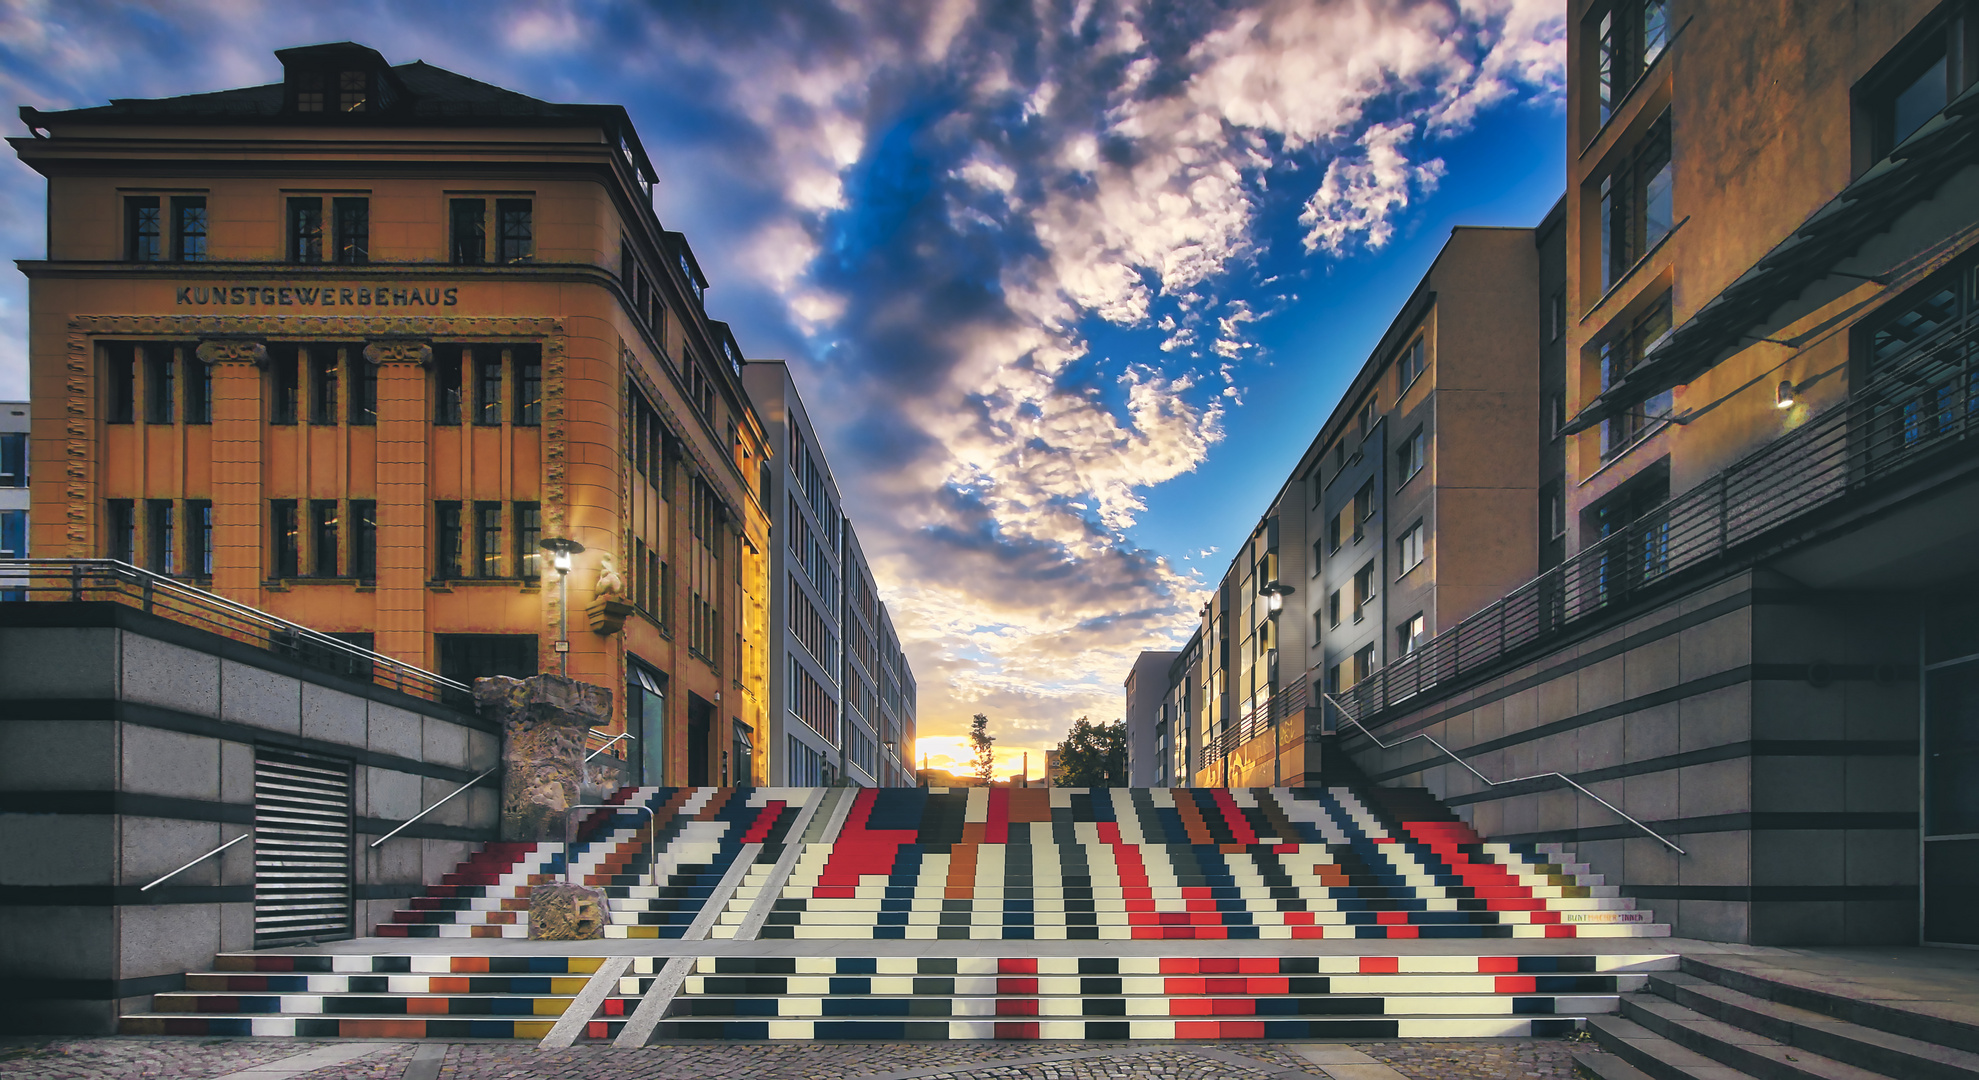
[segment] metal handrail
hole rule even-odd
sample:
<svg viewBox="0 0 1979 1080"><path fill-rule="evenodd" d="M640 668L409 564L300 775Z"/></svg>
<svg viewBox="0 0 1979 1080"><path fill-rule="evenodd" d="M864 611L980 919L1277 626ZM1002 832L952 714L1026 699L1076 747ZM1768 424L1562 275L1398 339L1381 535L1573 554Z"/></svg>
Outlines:
<svg viewBox="0 0 1979 1080"><path fill-rule="evenodd" d="M1557 778L1624 819L1678 854L1688 855L1683 849L1611 803L1590 791L1569 777L1557 771L1533 774L1504 781L1493 781L1427 733L1418 733L1393 744L1384 743L1358 719L1345 712L1330 694L1322 692L1321 699L1331 705L1363 732L1366 737L1382 750L1389 750L1417 739L1426 741L1475 776L1488 787L1511 785L1538 779Z"/></svg>
<svg viewBox="0 0 1979 1080"><path fill-rule="evenodd" d="M368 846L372 848L376 848L425 816L501 769L501 765L497 765L485 771L436 802L423 809Z"/></svg>
<svg viewBox="0 0 1979 1080"><path fill-rule="evenodd" d="M603 753L621 740L638 738L627 731L612 737L599 747L586 756L585 761L589 761ZM603 732L592 728L593 733L602 734Z"/></svg>
<svg viewBox="0 0 1979 1080"><path fill-rule="evenodd" d="M76 602L102 594L145 611L179 619L225 635L246 637L271 651L295 650L305 646L344 661L352 668L369 668L371 681L433 700L448 692L471 696L472 687L372 650L339 639L170 577L115 559L0 558L0 579L21 579L30 594L48 592Z"/></svg>
<svg viewBox="0 0 1979 1080"><path fill-rule="evenodd" d="M616 811L642 811L648 816L649 842L657 844L656 820L653 810L647 806L635 804L575 804L568 809L566 819L566 840L565 863L563 881L568 885L571 865L573 860L571 849L575 842L575 830L568 815L582 809L599 809ZM649 886L656 886L656 867L658 851L654 851L648 865Z"/></svg>
<svg viewBox="0 0 1979 1080"><path fill-rule="evenodd" d="M140 892L146 892L188 869L224 851L255 834L251 829L241 835L200 856L140 888Z"/></svg>

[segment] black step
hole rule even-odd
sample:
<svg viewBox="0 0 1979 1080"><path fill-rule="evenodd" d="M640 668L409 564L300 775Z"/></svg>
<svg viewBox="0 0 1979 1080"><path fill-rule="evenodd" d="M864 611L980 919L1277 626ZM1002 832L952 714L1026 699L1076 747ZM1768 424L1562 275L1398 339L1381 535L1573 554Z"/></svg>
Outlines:
<svg viewBox="0 0 1979 1080"><path fill-rule="evenodd" d="M1585 1080L1654 1080L1649 1075L1614 1054L1596 1050L1587 1050L1571 1053L1575 1075Z"/></svg>
<svg viewBox="0 0 1979 1080"><path fill-rule="evenodd" d="M1979 1054L1943 1046L1842 1020L1822 1013L1755 996L1681 972L1654 972L1649 975L1649 990L1712 1019L1737 1026L1788 1045L1802 1047L1814 1053L1876 1072L1912 1080L1979 1080Z"/></svg>

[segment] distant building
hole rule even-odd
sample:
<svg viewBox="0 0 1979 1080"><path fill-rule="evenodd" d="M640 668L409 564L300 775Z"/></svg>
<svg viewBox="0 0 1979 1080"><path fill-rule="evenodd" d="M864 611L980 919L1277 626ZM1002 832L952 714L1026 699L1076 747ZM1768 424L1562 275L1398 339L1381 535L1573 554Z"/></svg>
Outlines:
<svg viewBox="0 0 1979 1080"><path fill-rule="evenodd" d="M1144 651L1138 657L1126 677L1124 723L1126 740L1128 787L1165 787L1174 784L1169 750L1171 726L1168 712L1169 668L1181 656L1179 652Z"/></svg>
<svg viewBox="0 0 1979 1080"><path fill-rule="evenodd" d="M29 557L29 410L27 402L0 402L0 559ZM9 588L9 575L0 571L0 601L24 599L25 595L19 588Z"/></svg>
<svg viewBox="0 0 1979 1080"><path fill-rule="evenodd" d="M909 786L915 736L913 682L816 432L784 361L751 361L742 378L777 456L761 464L765 506L779 522L770 553L769 772L774 782L802 786L848 781L861 786Z"/></svg>

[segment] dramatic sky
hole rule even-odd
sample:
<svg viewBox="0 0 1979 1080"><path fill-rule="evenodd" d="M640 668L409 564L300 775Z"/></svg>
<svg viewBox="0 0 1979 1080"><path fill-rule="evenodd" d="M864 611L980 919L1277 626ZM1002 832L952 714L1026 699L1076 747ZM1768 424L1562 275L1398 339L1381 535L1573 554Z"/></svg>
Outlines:
<svg viewBox="0 0 1979 1080"><path fill-rule="evenodd" d="M658 166L660 219L687 235L712 282L709 312L731 323L748 356L789 358L919 681L922 746L939 767L976 711L989 715L1007 765L1031 749L1033 770L1073 718L1120 716L1124 674L1136 653L1185 640L1202 598L1455 224L1533 225L1563 185L1563 4L1558 0L1033 0L690 0L642 5L602 3L0 0L0 104L58 109L277 81L276 47L348 39L550 100L626 104ZM9 154L0 158L0 257L42 256L44 184ZM0 275L0 399L25 396L25 283L11 268Z"/></svg>

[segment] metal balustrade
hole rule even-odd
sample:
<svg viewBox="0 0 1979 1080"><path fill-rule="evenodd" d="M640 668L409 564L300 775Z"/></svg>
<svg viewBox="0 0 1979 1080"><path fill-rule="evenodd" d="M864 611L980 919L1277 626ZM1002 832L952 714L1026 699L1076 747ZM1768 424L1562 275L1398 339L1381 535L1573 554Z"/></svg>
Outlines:
<svg viewBox="0 0 1979 1080"><path fill-rule="evenodd" d="M28 601L79 601L115 602L217 634L326 671L371 682L421 698L462 706L472 702L470 686L247 606L175 579L112 559L29 559L0 559L0 589L23 591Z"/></svg>
<svg viewBox="0 0 1979 1080"><path fill-rule="evenodd" d="M1327 696L1343 716L1358 724L1471 672L1491 667L1578 624L1653 594L1681 574L1712 564L1810 519L1844 498L1943 453L1971 450L1974 427L1979 424L1979 321L1952 320L1882 362L1855 394L1689 490L1667 500L1641 517L1342 691Z"/></svg>
<svg viewBox="0 0 1979 1080"><path fill-rule="evenodd" d="M1301 680L1271 696L1263 703L1256 706L1235 724L1227 726L1200 751L1200 768L1209 768L1249 741L1277 729L1278 724L1296 713L1302 717L1310 702L1306 683Z"/></svg>

